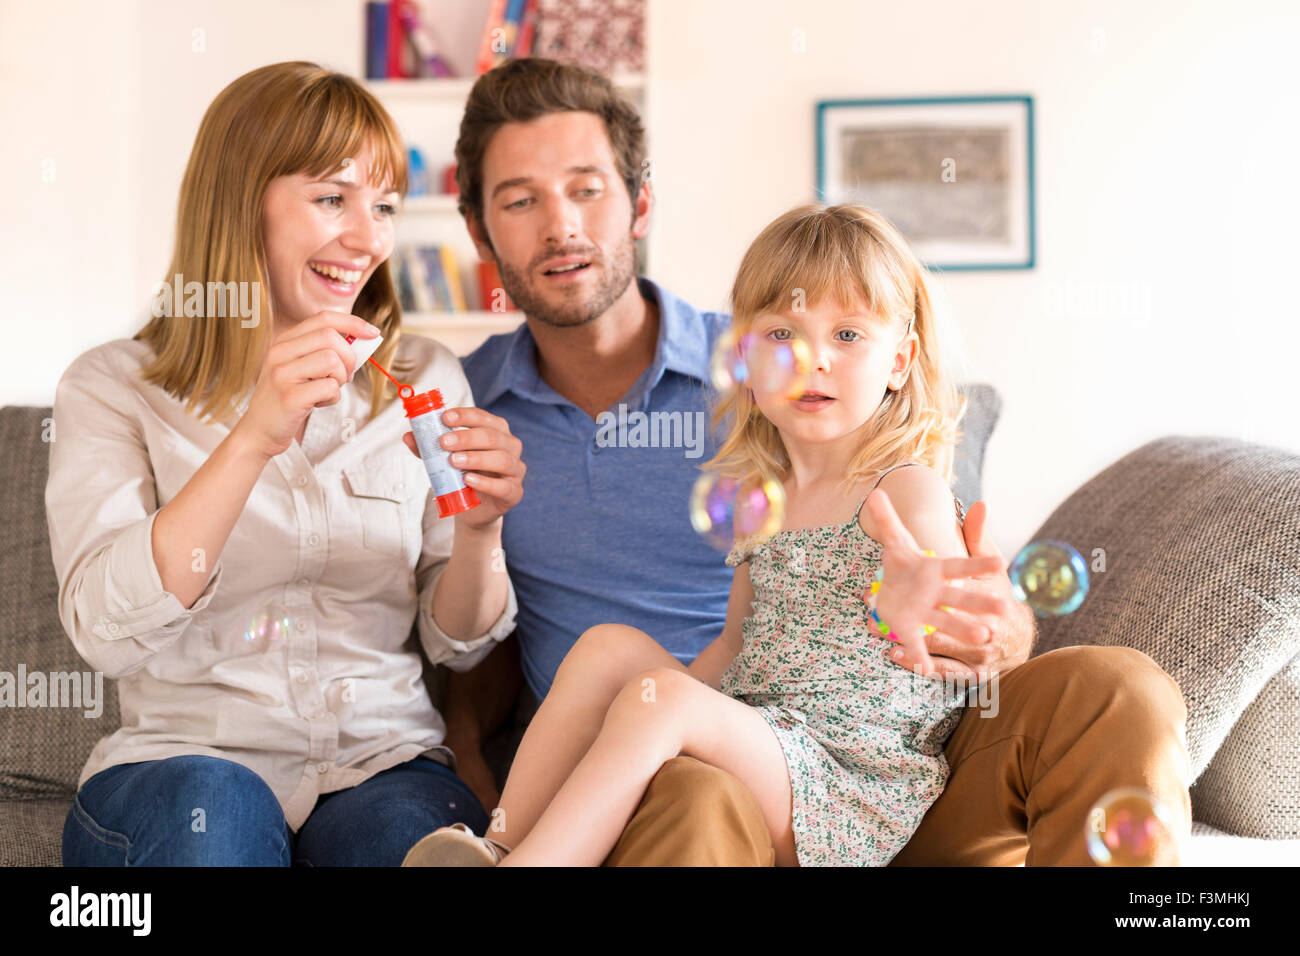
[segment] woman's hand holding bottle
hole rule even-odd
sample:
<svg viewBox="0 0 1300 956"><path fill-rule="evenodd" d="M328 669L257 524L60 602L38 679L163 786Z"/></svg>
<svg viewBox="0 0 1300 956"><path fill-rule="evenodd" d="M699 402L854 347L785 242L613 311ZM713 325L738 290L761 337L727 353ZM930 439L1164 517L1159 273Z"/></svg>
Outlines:
<svg viewBox="0 0 1300 956"><path fill-rule="evenodd" d="M238 432L247 443L268 460L288 449L312 409L335 404L340 400L342 387L351 381L357 366L355 353L345 337L374 338L380 331L358 316L324 310L309 317L276 337L266 352L248 409L232 431Z"/></svg>
<svg viewBox="0 0 1300 956"><path fill-rule="evenodd" d="M464 472L466 482L477 494L481 504L457 515L455 521L468 529L485 530L497 523L506 512L521 500L526 466L521 458L522 442L511 433L507 420L474 406L440 410L445 425L455 429L441 437L440 444L449 453L452 466ZM420 457L413 433L407 431L404 440L413 453Z"/></svg>

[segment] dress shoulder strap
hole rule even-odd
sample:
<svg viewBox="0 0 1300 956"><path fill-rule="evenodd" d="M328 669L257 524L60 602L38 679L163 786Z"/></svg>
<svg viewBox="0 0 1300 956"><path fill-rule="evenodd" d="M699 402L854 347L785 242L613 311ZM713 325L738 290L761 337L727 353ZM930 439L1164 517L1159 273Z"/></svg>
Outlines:
<svg viewBox="0 0 1300 956"><path fill-rule="evenodd" d="M879 484L883 477L896 468L923 463L917 462L904 462L893 465L881 471L872 487L863 498L855 510L853 518L854 522L858 520L860 512L866 500Z"/></svg>
<svg viewBox="0 0 1300 956"><path fill-rule="evenodd" d="M918 462L904 462L893 465L881 471L871 489L859 503L854 513L853 522L857 522L862 508L865 504L865 501L889 472L898 468L910 465L919 465L924 463ZM954 493L954 504L959 523L964 525L965 515L965 509L960 499Z"/></svg>

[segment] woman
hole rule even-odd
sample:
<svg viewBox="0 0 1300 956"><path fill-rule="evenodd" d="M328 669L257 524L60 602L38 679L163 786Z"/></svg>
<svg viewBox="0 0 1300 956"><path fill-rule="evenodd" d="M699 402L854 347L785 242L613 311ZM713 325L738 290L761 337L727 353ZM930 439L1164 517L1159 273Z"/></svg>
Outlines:
<svg viewBox="0 0 1300 956"><path fill-rule="evenodd" d="M406 188L405 150L391 118L357 81L307 63L282 63L246 73L220 93L202 120L181 188L174 257L150 321L137 335L93 348L74 361L58 384L46 503L63 625L88 663L119 681L122 728L94 747L63 831L65 865L396 865L420 835L458 820L483 832L487 815L455 771L442 723L425 690L412 626L431 661L464 670L513 629L515 596L499 561L501 516L523 495L520 445L504 421L475 407L457 359L437 342L403 334L387 260L394 247L392 210ZM373 365L361 369L345 336L373 339L372 323L384 337L374 359L418 391L441 389L467 478L483 503L451 519L439 519L396 392Z"/></svg>

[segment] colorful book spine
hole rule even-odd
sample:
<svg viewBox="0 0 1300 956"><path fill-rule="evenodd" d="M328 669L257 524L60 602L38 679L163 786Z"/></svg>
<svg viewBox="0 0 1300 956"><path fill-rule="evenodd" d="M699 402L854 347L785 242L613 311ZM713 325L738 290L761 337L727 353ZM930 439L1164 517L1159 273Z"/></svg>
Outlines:
<svg viewBox="0 0 1300 956"><path fill-rule="evenodd" d="M538 8L538 0L527 0L519 30L518 41L513 55L517 58L523 58L531 56L536 32Z"/></svg>
<svg viewBox="0 0 1300 956"><path fill-rule="evenodd" d="M493 0L486 20L476 65L476 72L480 75L492 69L496 62L497 52L494 46L504 34L496 31L504 31L504 18L508 0Z"/></svg>
<svg viewBox="0 0 1300 956"><path fill-rule="evenodd" d="M515 310L515 305L505 293L496 264L492 262L479 262L477 272L478 279L479 305L481 310L498 312Z"/></svg>
<svg viewBox="0 0 1300 956"><path fill-rule="evenodd" d="M388 47L388 3L372 0L366 4L365 14L366 60L366 79L385 79L388 75L387 51Z"/></svg>
<svg viewBox="0 0 1300 956"><path fill-rule="evenodd" d="M418 251L425 266L428 287L433 303L433 307L435 311L445 312L452 311L452 306L450 292L443 274L443 264L437 246L421 246Z"/></svg>
<svg viewBox="0 0 1300 956"><path fill-rule="evenodd" d="M508 58L514 56L518 37L519 29L524 9L524 0L509 0L505 15L504 30L504 42L505 52L496 58L495 65L499 65Z"/></svg>
<svg viewBox="0 0 1300 956"><path fill-rule="evenodd" d="M415 0L401 0L399 15L414 56L415 73L420 76L446 77L451 75L450 69L438 51L436 38L419 5Z"/></svg>
<svg viewBox="0 0 1300 956"><path fill-rule="evenodd" d="M443 273L450 295L451 310L463 312L468 310L459 274L459 269L454 252L450 246L444 244L440 249L443 268Z"/></svg>
<svg viewBox="0 0 1300 956"><path fill-rule="evenodd" d="M403 66L403 57L404 35L400 14L400 6L403 0L392 0L388 3L387 42L387 78L392 79L401 79L407 76Z"/></svg>
<svg viewBox="0 0 1300 956"><path fill-rule="evenodd" d="M429 312L434 311L436 307L430 294L427 271L422 258L414 247L407 247L403 250L402 259L405 269L409 272L413 303L416 310L423 312Z"/></svg>

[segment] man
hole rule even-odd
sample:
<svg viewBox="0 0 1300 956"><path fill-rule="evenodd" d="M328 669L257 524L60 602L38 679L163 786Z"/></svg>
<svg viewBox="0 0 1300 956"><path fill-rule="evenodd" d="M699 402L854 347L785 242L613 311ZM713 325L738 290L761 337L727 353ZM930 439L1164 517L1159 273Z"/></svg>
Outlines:
<svg viewBox="0 0 1300 956"><path fill-rule="evenodd" d="M686 423L703 422L708 410L708 357L727 316L700 312L634 271L634 242L648 233L653 194L643 177L644 131L635 111L600 74L541 59L514 60L479 78L469 97L456 149L461 212L482 258L497 263L505 289L527 319L518 332L493 337L463 362L478 405L507 420L529 467L524 499L503 520L504 557L519 599L517 638L495 648L474 670L449 678L447 743L458 756L459 770L490 810L498 795L480 748L519 698L518 720L530 716L576 638L591 625L615 621L641 628L686 664L722 630L732 571L692 531L685 511L691 485L713 449L688 445ZM967 708L945 751L952 774L947 788L895 862L907 864L1087 864L1083 827L1092 803L1114 786L1144 785L1189 827L1182 694L1147 656L1124 648L1069 648L1028 661L1033 639L1033 614L1012 599L1005 574L970 580L971 586L1007 599L1003 616L976 615L993 639L977 643L937 631L926 640L940 674L999 677L997 708ZM755 798L735 778L689 757L676 757L658 773L606 865L771 864L775 854ZM644 447L602 416L679 415L682 448ZM964 523L970 555L1000 555L985 534L986 507L976 502ZM518 658L528 685L521 693Z"/></svg>

